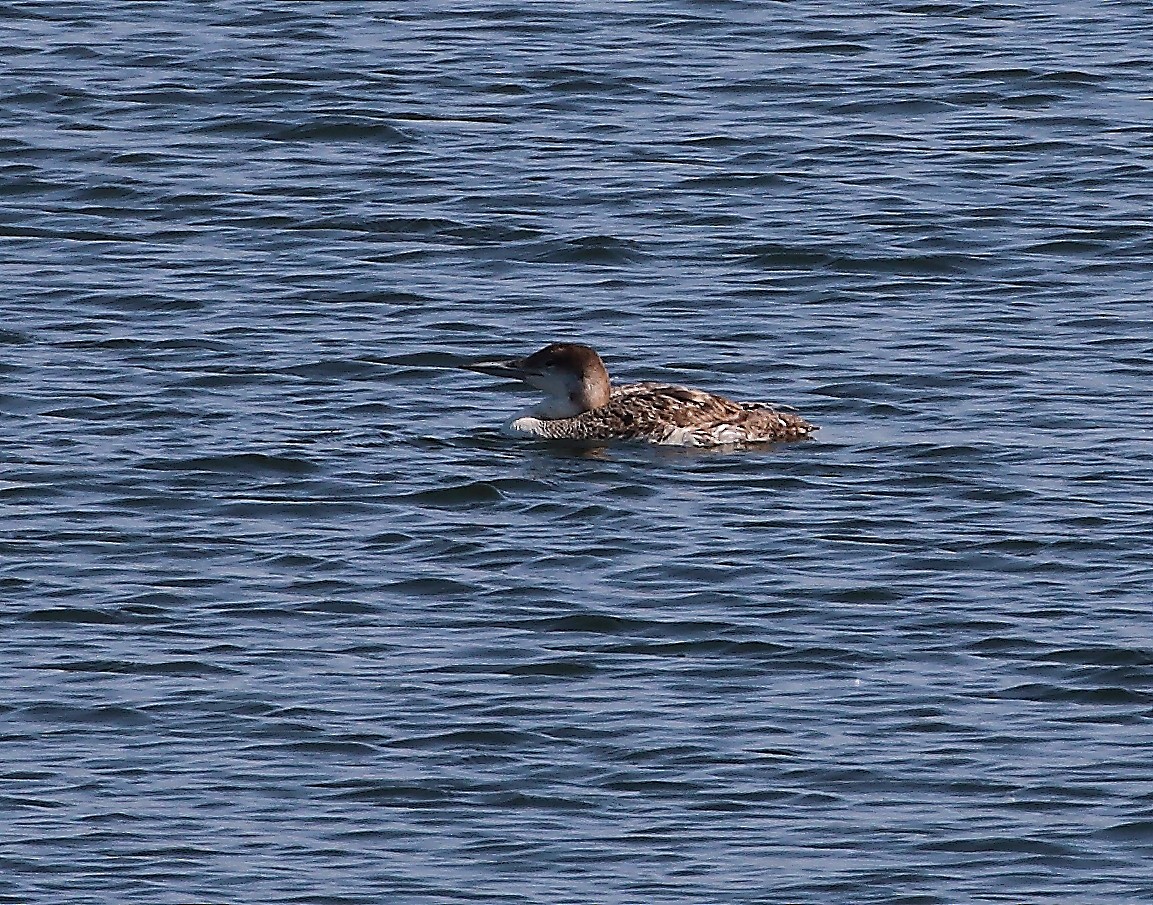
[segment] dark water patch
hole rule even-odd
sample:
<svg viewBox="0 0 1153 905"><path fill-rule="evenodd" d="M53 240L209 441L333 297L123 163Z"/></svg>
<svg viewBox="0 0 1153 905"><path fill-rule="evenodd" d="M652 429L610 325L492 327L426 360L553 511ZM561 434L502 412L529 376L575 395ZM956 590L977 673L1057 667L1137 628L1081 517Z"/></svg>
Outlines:
<svg viewBox="0 0 1153 905"><path fill-rule="evenodd" d="M801 649L766 641L733 641L725 639L700 639L678 642L642 643L611 645L603 648L605 653L659 658L726 659L765 661L783 668L822 671L830 669L839 670L862 661L861 655L851 651L815 648Z"/></svg>
<svg viewBox="0 0 1153 905"><path fill-rule="evenodd" d="M1034 244L1022 249L1022 254L1055 255L1065 258L1070 256L1097 255L1105 251L1110 247L1110 243L1085 239L1054 239Z"/></svg>
<svg viewBox="0 0 1153 905"><path fill-rule="evenodd" d="M755 245L738 246L729 250L726 254L746 265L756 265L767 269L800 270L809 270L826 268L832 265L836 259L833 254L816 248L792 246L776 243L759 243Z"/></svg>
<svg viewBox="0 0 1153 905"><path fill-rule="evenodd" d="M451 598L466 597L477 592L477 586L446 578L410 578L388 584L385 588L393 593L398 594L434 598Z"/></svg>
<svg viewBox="0 0 1153 905"><path fill-rule="evenodd" d="M1108 82L1108 76L1101 73L1093 73L1074 70L1064 70L1035 74L1030 76L1030 80L1039 83L1050 83L1062 86L1074 86L1085 87L1102 85Z"/></svg>
<svg viewBox="0 0 1153 905"><path fill-rule="evenodd" d="M1122 822L1098 831L1098 835L1106 839L1115 839L1138 843L1145 845L1153 845L1153 818L1147 819Z"/></svg>
<svg viewBox="0 0 1153 905"><path fill-rule="evenodd" d="M1034 656L1037 661L1059 663L1076 666L1105 667L1153 667L1153 649L1138 649L1119 647L1088 646L1047 650L1037 652Z"/></svg>
<svg viewBox="0 0 1153 905"><path fill-rule="evenodd" d="M362 755L374 755L378 753L377 746L351 741L327 741L320 740L293 742L285 746L290 750L303 755L328 755L339 756Z"/></svg>
<svg viewBox="0 0 1153 905"><path fill-rule="evenodd" d="M1113 686L1104 686L1092 688L1070 688L1062 685L1039 683L1024 683L999 692L1002 698L1055 703L1072 703L1090 706L1149 706L1153 701L1153 692L1132 690L1128 688Z"/></svg>
<svg viewBox="0 0 1153 905"><path fill-rule="evenodd" d="M10 415L38 414L43 412L46 405L45 401L41 399L14 396L9 394L0 394L0 410Z"/></svg>
<svg viewBox="0 0 1153 905"><path fill-rule="evenodd" d="M374 504L355 501L343 500L330 502L307 499L303 500L273 498L233 502L221 502L218 513L226 518L253 519L308 519L321 518L337 520L350 517L354 517L376 510Z"/></svg>
<svg viewBox="0 0 1153 905"><path fill-rule="evenodd" d="M833 602L851 605L855 604L864 605L881 605L887 603L894 603L903 599L904 595L891 588L882 585L845 588L829 592L828 599Z"/></svg>
<svg viewBox="0 0 1153 905"><path fill-rule="evenodd" d="M79 405L48 409L40 413L43 417L59 419L70 421L82 421L89 422L118 421L122 419L126 411L135 410L135 406L118 403Z"/></svg>
<svg viewBox="0 0 1153 905"><path fill-rule="evenodd" d="M870 48L866 45L853 43L829 41L825 42L810 43L793 45L787 45L781 48L781 52L787 54L809 54L851 56L867 53Z"/></svg>
<svg viewBox="0 0 1153 905"><path fill-rule="evenodd" d="M1037 657L1039 652L1046 650L1046 646L1041 642L1025 638L992 636L984 638L966 646L966 650L978 655L1012 655L1033 658Z"/></svg>
<svg viewBox="0 0 1153 905"><path fill-rule="evenodd" d="M63 672L98 673L111 673L131 675L168 676L180 676L189 677L215 675L234 675L240 673L236 670L196 660L179 660L151 663L122 660L79 660L68 662L43 665L37 668L57 670Z"/></svg>
<svg viewBox="0 0 1153 905"><path fill-rule="evenodd" d="M107 504L108 512L116 511L139 512L143 511L164 512L191 512L201 509L202 505L197 501L175 494L166 493L144 496L131 496L110 498Z"/></svg>
<svg viewBox="0 0 1153 905"><path fill-rule="evenodd" d="M361 231L399 238L422 236L431 237L442 235L461 225L455 221L443 218L421 218L390 216L379 216L360 219L334 218L327 218L305 222L297 225L298 229L316 230Z"/></svg>
<svg viewBox="0 0 1153 905"><path fill-rule="evenodd" d="M413 535L401 532L393 531L388 531L373 536L369 538L364 542L366 547L377 547L385 549L391 549L404 546L413 543L414 539Z"/></svg>
<svg viewBox="0 0 1153 905"><path fill-rule="evenodd" d="M644 253L641 244L635 241L607 235L592 235L560 241L539 244L530 255L530 259L539 263L605 266L621 265L640 260Z"/></svg>
<svg viewBox="0 0 1153 905"><path fill-rule="evenodd" d="M467 359L458 355L437 351L416 351L407 353L383 356L375 355L366 356L363 360L376 364L410 368L414 370L424 369L437 370L456 370L469 361L476 358Z"/></svg>
<svg viewBox="0 0 1153 905"><path fill-rule="evenodd" d="M25 614L22 618L31 622L100 625L117 625L125 622L124 617L116 613L102 610L79 607L58 606L50 608L33 610Z"/></svg>
<svg viewBox="0 0 1153 905"><path fill-rule="evenodd" d="M568 660L552 660L511 666L506 669L510 676L532 676L566 678L583 677L591 675L596 671L596 666L587 663Z"/></svg>
<svg viewBox="0 0 1153 905"><path fill-rule="evenodd" d="M404 129L383 120L360 117L331 115L302 122L285 119L281 121L253 118L242 119L225 116L196 129L207 134L270 140L274 142L309 143L343 142L391 147L413 145L416 140L410 129Z"/></svg>
<svg viewBox="0 0 1153 905"><path fill-rule="evenodd" d="M351 360L331 359L279 369L278 373L313 380L364 380L374 378L377 373L376 369L364 362Z"/></svg>
<svg viewBox="0 0 1153 905"><path fill-rule="evenodd" d="M228 353L232 348L227 344L205 339L149 339L131 336L119 336L110 338L88 338L54 343L56 348L101 351L125 351L139 353L174 352L207 352Z"/></svg>
<svg viewBox="0 0 1153 905"><path fill-rule="evenodd" d="M647 629L660 627L661 623L638 619L591 613L589 614L575 614L556 618L527 620L516 624L521 628L532 631L584 633L602 635L630 634Z"/></svg>
<svg viewBox="0 0 1153 905"><path fill-rule="evenodd" d="M336 800L347 800L385 806L393 806L402 808L439 805L458 798L459 792L455 790L415 784L395 784L361 780L326 784L319 786L327 797Z"/></svg>
<svg viewBox="0 0 1153 905"><path fill-rule="evenodd" d="M1079 855L1079 851L1071 845L1056 843L1049 840L1030 838L990 836L986 837L975 837L928 844L923 847L929 850L969 854L999 853L1032 855L1046 857L1062 857Z"/></svg>
<svg viewBox="0 0 1153 905"><path fill-rule="evenodd" d="M270 383L270 377L266 371L250 370L222 370L176 380L172 385L174 390L238 390L245 386Z"/></svg>
<svg viewBox="0 0 1153 905"><path fill-rule="evenodd" d="M325 613L335 615L369 615L379 612L379 607L358 601L348 600L333 599L329 600L320 600L303 605L302 609L310 612Z"/></svg>
<svg viewBox="0 0 1153 905"><path fill-rule="evenodd" d="M139 463L136 467L148 470L161 471L200 472L244 476L260 476L269 475L300 476L314 473L318 468L313 462L296 457L270 455L259 453L240 453L198 457L187 459L159 460L149 460Z"/></svg>
<svg viewBox="0 0 1153 905"><path fill-rule="evenodd" d="M853 258L835 257L829 266L848 273L863 271L876 274L923 275L946 275L950 276L977 271L985 268L989 262L982 256L951 253L931 254L898 254L883 256Z"/></svg>
<svg viewBox="0 0 1153 905"><path fill-rule="evenodd" d="M128 728L148 725L154 721L148 714L137 708L118 705L103 705L86 707L63 704L39 704L21 708L20 713L23 718L43 724L63 726L85 725Z"/></svg>
<svg viewBox="0 0 1153 905"><path fill-rule="evenodd" d="M466 508L477 504L497 502L505 498L500 489L492 482L467 482L469 483L433 490L421 491L396 498L394 502L405 502L424 507L445 508Z"/></svg>
<svg viewBox="0 0 1153 905"><path fill-rule="evenodd" d="M27 796L0 795L0 803L10 808L18 809L51 810L64 807L64 803L48 799L27 797Z"/></svg>
<svg viewBox="0 0 1153 905"><path fill-rule="evenodd" d="M685 191L692 191L713 189L732 190L744 190L772 188L789 184L790 180L776 173L753 173L743 174L725 173L694 177L682 180L678 187Z"/></svg>
<svg viewBox="0 0 1153 905"><path fill-rule="evenodd" d="M390 747L404 749L441 750L461 748L478 750L520 748L527 744L536 747L540 740L526 734L502 729L478 729L456 730L424 736L395 739L389 743Z"/></svg>
<svg viewBox="0 0 1153 905"><path fill-rule="evenodd" d="M214 604L214 610L236 620L246 620L262 624L284 622L292 624L313 620L315 617L306 610L296 606L283 605L275 601L256 599L243 601Z"/></svg>

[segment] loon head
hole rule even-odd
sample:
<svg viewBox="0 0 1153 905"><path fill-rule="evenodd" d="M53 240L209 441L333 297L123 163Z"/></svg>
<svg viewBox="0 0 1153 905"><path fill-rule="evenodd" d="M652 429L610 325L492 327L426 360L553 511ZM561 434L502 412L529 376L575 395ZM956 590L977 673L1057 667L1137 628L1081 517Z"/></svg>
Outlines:
<svg viewBox="0 0 1153 905"><path fill-rule="evenodd" d="M598 354L588 346L571 343L553 343L523 359L480 361L462 366L466 369L496 376L518 379L544 392L547 399L535 409L536 416L547 419L569 418L604 405L609 401L611 391L608 373Z"/></svg>

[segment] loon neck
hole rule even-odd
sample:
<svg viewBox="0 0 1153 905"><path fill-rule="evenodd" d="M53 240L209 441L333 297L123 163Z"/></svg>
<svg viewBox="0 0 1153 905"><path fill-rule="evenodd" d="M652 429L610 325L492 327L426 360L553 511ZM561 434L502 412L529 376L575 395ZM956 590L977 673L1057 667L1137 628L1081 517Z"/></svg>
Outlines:
<svg viewBox="0 0 1153 905"><path fill-rule="evenodd" d="M610 402L611 394L611 384L607 373L602 364L599 368L588 369L582 374L578 389L570 394L570 399L575 406L579 406L581 411L588 411L602 407Z"/></svg>
<svg viewBox="0 0 1153 905"><path fill-rule="evenodd" d="M611 386L606 374L585 373L578 382L574 380L566 387L567 393L551 393L540 403L531 410L531 414L539 419L552 420L572 418L607 404L611 397Z"/></svg>

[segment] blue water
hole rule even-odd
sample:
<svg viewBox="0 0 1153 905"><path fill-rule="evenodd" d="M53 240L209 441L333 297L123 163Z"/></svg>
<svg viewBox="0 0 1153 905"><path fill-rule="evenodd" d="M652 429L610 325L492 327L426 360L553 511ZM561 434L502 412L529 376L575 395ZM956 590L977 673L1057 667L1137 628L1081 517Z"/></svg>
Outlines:
<svg viewBox="0 0 1153 905"><path fill-rule="evenodd" d="M1153 301L1153 4L863 3L0 3L0 693L0 903L764 903L1153 902ZM587 450L503 438L498 426L532 397L455 365L472 358L525 354L556 338L595 345L619 380L660 379L792 405L822 428L814 442L712 454L630 447Z"/></svg>

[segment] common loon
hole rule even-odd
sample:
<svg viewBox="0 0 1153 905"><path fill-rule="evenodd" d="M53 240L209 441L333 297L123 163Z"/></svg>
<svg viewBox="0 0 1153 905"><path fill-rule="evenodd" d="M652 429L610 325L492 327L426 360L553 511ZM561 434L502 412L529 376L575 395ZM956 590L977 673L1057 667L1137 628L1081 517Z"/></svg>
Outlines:
<svg viewBox="0 0 1153 905"><path fill-rule="evenodd" d="M736 402L717 395L685 387L651 382L613 386L598 354L588 346L571 343L553 343L523 359L479 361L461 366L467 370L520 380L544 392L546 399L528 412L506 422L505 429L510 435L542 438L607 441L622 440L691 447L729 446L806 438L819 428L795 414L758 402Z"/></svg>

